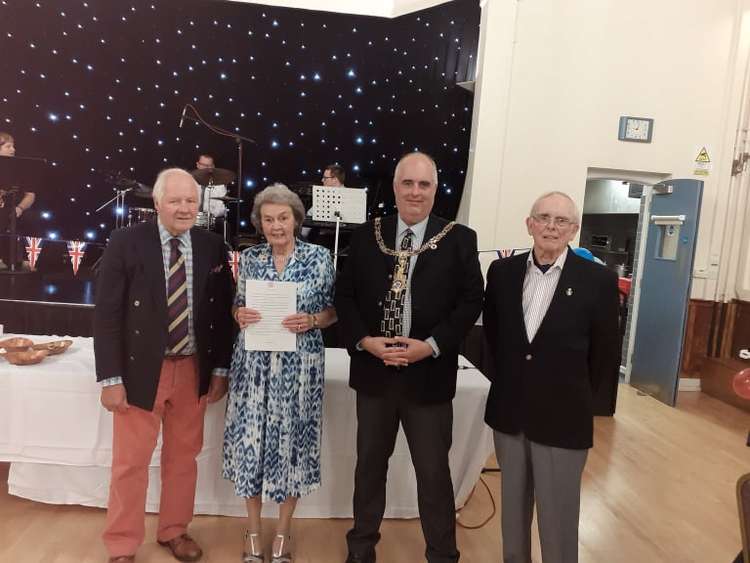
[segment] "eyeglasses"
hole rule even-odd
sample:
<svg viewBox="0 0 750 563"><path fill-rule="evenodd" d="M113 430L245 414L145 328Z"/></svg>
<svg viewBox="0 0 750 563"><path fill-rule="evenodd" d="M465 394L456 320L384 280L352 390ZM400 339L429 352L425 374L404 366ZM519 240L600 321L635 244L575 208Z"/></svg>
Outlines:
<svg viewBox="0 0 750 563"><path fill-rule="evenodd" d="M329 176L323 175L322 179L325 180L329 179L333 179L335 177L333 176Z"/></svg>
<svg viewBox="0 0 750 563"><path fill-rule="evenodd" d="M550 225L554 224L555 227L560 228L566 228L574 224L574 221L566 217L552 216L548 214L536 214L531 216L537 223L549 226Z"/></svg>

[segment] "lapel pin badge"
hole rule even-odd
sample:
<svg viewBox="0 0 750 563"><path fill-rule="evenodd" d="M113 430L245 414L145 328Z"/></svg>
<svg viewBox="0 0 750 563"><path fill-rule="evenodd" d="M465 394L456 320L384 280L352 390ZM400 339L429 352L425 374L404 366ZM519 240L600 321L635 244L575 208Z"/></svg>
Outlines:
<svg viewBox="0 0 750 563"><path fill-rule="evenodd" d="M567 296L572 296L573 294L573 289L570 287L568 287L565 292Z"/></svg>

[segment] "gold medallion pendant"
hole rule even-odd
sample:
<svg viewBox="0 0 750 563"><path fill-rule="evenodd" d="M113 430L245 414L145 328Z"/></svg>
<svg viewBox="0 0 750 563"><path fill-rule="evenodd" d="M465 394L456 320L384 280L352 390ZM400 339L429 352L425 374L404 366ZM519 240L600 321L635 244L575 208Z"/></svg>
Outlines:
<svg viewBox="0 0 750 563"><path fill-rule="evenodd" d="M393 282L391 288L392 291L397 294L406 287L408 268L407 266L409 257L406 252L399 252L396 269L394 275Z"/></svg>

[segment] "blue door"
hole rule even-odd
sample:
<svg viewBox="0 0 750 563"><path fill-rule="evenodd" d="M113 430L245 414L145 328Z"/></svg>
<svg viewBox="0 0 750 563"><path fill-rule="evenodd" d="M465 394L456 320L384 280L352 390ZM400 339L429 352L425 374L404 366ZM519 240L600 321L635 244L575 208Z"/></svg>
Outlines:
<svg viewBox="0 0 750 563"><path fill-rule="evenodd" d="M630 377L630 384L671 406L675 404L686 321L703 182L695 180L669 180L653 187L645 254L643 262L640 294Z"/></svg>

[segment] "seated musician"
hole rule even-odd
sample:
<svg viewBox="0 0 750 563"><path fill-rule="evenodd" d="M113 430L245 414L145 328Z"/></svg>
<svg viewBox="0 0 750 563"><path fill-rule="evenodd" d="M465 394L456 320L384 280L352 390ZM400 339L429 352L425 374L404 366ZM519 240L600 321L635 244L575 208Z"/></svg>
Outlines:
<svg viewBox="0 0 750 563"><path fill-rule="evenodd" d="M222 219L214 224L222 223L226 217L227 209L223 201L211 198L223 197L227 196L227 186L223 184L213 185L207 186L202 186L202 198L200 211L216 219ZM213 156L206 153L198 154L198 158L195 165L196 170L215 170L215 161Z"/></svg>
<svg viewBox="0 0 750 563"><path fill-rule="evenodd" d="M326 228L312 227L304 227L301 232L301 237L309 242L323 246L333 251L335 243L335 230ZM337 164L330 164L324 169L321 181L323 186L330 187L345 187L344 183L346 176L344 168ZM312 207L306 211L308 219L312 219Z"/></svg>
<svg viewBox="0 0 750 563"><path fill-rule="evenodd" d="M0 235L5 235L10 232L11 226L12 214L15 214L16 222L16 233L20 233L19 220L28 209L33 205L35 198L35 192L21 190L20 193L14 193L10 186L0 186ZM6 132L0 132L0 157L15 157L15 142L13 136ZM6 269L11 265L9 240L5 236L0 236L0 269ZM24 246L20 238L16 240L15 266L27 266L25 259Z"/></svg>

